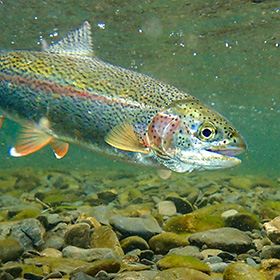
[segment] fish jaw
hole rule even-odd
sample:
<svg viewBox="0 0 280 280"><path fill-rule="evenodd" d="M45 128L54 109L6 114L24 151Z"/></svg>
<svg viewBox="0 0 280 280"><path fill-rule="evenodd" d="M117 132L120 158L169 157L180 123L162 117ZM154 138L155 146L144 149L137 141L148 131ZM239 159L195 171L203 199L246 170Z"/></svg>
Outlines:
<svg viewBox="0 0 280 280"><path fill-rule="evenodd" d="M231 156L224 155L219 153L205 150L195 151L197 150L190 150L188 151L183 151L180 155L176 155L176 157L168 159L158 159L164 166L173 171L180 173L190 172L195 171L218 170L226 169L231 168L240 164L241 164L241 160L235 157Z"/></svg>

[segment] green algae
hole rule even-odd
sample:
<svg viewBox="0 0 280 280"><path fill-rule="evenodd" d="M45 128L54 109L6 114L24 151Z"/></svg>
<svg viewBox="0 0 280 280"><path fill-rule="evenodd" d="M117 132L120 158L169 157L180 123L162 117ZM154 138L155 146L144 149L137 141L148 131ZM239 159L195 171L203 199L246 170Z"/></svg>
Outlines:
<svg viewBox="0 0 280 280"><path fill-rule="evenodd" d="M14 216L11 220L11 221L15 221L24 219L35 218L42 213L39 210L32 208L29 209L27 209L20 212Z"/></svg>
<svg viewBox="0 0 280 280"><path fill-rule="evenodd" d="M172 255L168 255L162 259L157 262L157 267L161 270L163 270L178 267L184 267L197 270L205 273L210 274L211 270L209 266L196 258L190 256Z"/></svg>
<svg viewBox="0 0 280 280"><path fill-rule="evenodd" d="M157 254L166 254L170 249L178 247L185 246L189 245L189 244L188 240L184 237L172 232L165 232L160 234L156 235L149 240L149 244L152 250Z"/></svg>
<svg viewBox="0 0 280 280"><path fill-rule="evenodd" d="M204 231L206 230L220 228L225 226L225 222L224 221L221 217L204 214L192 213L184 215L172 217L167 220L165 227L165 231L179 233L192 233Z"/></svg>

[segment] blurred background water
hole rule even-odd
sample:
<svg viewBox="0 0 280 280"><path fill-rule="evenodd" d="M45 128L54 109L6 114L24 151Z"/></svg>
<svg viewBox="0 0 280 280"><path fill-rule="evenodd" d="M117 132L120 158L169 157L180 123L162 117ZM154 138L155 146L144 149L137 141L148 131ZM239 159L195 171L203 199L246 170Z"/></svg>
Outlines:
<svg viewBox="0 0 280 280"><path fill-rule="evenodd" d="M91 23L95 51L98 57L113 64L145 73L178 87L211 105L230 120L244 136L248 143L249 149L245 154L240 156L243 161L242 165L226 171L232 174L261 175L276 178L280 176L280 132L280 63L280 1L251 1L233 0L210 1L198 0L186 1L182 0L174 1L144 1L104 0L100 1L78 0L45 1L3 0L0 3L0 49L9 50L18 49L41 50L40 39L44 37L49 44L58 40L87 20ZM87 151L71 146L67 156L61 160L55 160L50 148L46 147L38 152L24 158L13 158L8 155L8 148L15 143L18 125L6 119L0 133L0 168L24 167L29 166L43 168L66 168L71 170L112 169L128 172L153 172L132 167L100 157Z"/></svg>

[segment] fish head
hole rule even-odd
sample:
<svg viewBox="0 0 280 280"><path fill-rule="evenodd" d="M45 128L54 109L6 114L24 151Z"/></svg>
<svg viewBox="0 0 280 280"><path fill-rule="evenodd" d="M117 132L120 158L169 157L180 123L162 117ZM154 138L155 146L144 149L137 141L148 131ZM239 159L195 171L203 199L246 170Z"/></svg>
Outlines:
<svg viewBox="0 0 280 280"><path fill-rule="evenodd" d="M229 168L241 163L241 160L235 157L235 156L244 152L247 148L246 142L242 136L227 119L211 108L197 99L191 99L174 101L155 116L148 128L147 137L150 147L156 159L167 168L177 172L183 172L197 170L212 170Z"/></svg>

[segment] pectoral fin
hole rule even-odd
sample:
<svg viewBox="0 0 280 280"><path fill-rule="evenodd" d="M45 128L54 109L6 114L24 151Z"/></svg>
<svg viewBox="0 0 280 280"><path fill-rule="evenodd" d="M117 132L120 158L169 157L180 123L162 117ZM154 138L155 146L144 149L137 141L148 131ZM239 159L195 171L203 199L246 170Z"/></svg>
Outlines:
<svg viewBox="0 0 280 280"><path fill-rule="evenodd" d="M42 131L38 125L33 125L35 126L24 126L22 131L17 141L17 143L15 147L11 147L9 152L11 156L13 156L18 157L27 155L37 151L43 147L50 143L53 138L52 136L47 134L43 131Z"/></svg>
<svg viewBox="0 0 280 280"><path fill-rule="evenodd" d="M105 140L108 144L118 149L126 151L134 152L138 152L143 153L148 155L149 151L144 145L140 143L133 129L133 126L129 123L123 123L115 127L106 135Z"/></svg>
<svg viewBox="0 0 280 280"><path fill-rule="evenodd" d="M52 139L54 140L51 140L50 144L53 150L56 157L56 158L60 159L65 156L68 151L69 145L68 143L60 141L56 139Z"/></svg>

